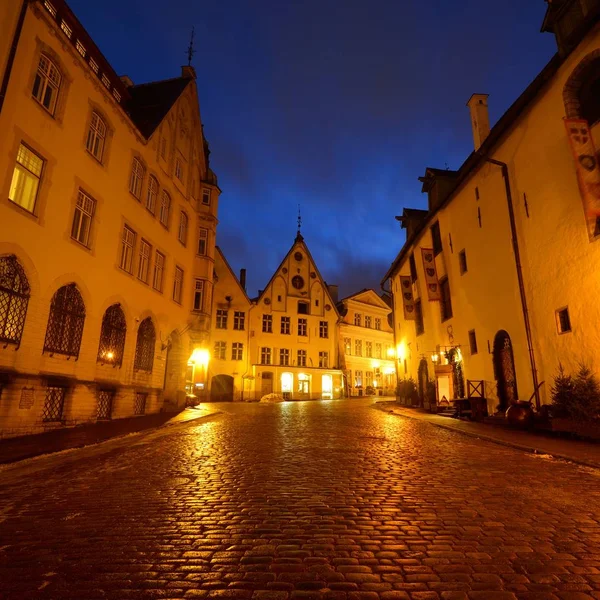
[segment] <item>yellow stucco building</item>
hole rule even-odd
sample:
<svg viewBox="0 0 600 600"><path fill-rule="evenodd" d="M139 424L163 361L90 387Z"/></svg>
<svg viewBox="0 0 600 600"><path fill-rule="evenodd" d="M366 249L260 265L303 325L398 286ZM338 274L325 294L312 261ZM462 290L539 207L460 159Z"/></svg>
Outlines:
<svg viewBox="0 0 600 600"><path fill-rule="evenodd" d="M391 312L390 306L373 289L365 289L341 300L337 305L341 318L339 326L340 362L344 371L346 396L379 395L394 395L396 388L396 355L394 345L394 334L388 318Z"/></svg>
<svg viewBox="0 0 600 600"><path fill-rule="evenodd" d="M1 71L0 140L0 436L44 431L73 424L154 412L185 403L187 361L193 351L209 345L219 188L208 163L208 147L202 131L194 69L187 66L173 79L134 86L128 77L118 77L67 5L61 0L44 0L25 2L5 2L0 9L0 65ZM192 388L206 382L190 381Z"/></svg>
<svg viewBox="0 0 600 600"><path fill-rule="evenodd" d="M571 373L582 361L598 372L597 348L600 342L600 281L595 273L600 257L600 172L595 148L600 142L600 87L600 3L596 0L566 0L549 3L542 30L555 33L559 51L490 131L486 94L474 94L468 103L476 148L457 171L428 168L421 180L428 197L428 211L406 209L399 219L407 232L406 242L385 276L393 293L396 344L406 356L409 374L416 380L422 401L427 402L427 380L436 380L437 403L469 395L486 397L488 413L503 411L515 401L532 399L539 406L550 401L551 384L560 362Z"/></svg>

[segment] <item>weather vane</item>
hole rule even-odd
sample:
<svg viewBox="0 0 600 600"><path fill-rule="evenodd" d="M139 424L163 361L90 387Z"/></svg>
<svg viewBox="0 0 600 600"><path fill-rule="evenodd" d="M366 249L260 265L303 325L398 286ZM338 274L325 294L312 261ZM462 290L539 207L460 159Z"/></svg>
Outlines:
<svg viewBox="0 0 600 600"><path fill-rule="evenodd" d="M297 220L298 226L298 233L299 235L301 231L302 221L300 208L300 204L298 204L298 216Z"/></svg>
<svg viewBox="0 0 600 600"><path fill-rule="evenodd" d="M195 30L194 25L192 28L190 41L189 45L187 49L188 62L188 66L191 66L192 58L196 51L194 49L194 38Z"/></svg>

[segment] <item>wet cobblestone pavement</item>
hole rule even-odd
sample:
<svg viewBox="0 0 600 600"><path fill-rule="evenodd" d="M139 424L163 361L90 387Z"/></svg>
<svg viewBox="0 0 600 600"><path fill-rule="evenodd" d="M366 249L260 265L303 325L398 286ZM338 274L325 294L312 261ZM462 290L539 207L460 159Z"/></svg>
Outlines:
<svg viewBox="0 0 600 600"><path fill-rule="evenodd" d="M187 424L86 449L29 461L0 471L0 599L191 598L378 600L509 600L600 599L600 472L467 437L423 423L376 411L364 400L260 405L219 405L224 414L208 422Z"/></svg>

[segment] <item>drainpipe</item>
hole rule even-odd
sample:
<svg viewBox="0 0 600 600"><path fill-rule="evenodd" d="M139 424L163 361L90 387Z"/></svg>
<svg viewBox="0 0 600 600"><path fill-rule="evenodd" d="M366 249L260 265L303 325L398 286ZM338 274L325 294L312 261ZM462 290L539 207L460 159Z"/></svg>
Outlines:
<svg viewBox="0 0 600 600"><path fill-rule="evenodd" d="M8 57L5 71L0 89L0 113L1 113L9 82L20 37L27 9L28 0L23 0L22 6Z"/></svg>
<svg viewBox="0 0 600 600"><path fill-rule="evenodd" d="M506 163L484 156L484 160L501 168L504 181L510 224L513 250L518 281L528 349L530 365L532 376L537 411L540 409L540 400L538 379L532 339L531 329L521 263L513 205L508 167Z"/></svg>

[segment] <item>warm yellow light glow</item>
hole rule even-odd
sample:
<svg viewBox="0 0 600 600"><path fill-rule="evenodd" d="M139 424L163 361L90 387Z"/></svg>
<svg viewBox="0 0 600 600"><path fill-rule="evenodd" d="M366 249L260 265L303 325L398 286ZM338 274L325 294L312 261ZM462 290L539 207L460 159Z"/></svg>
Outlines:
<svg viewBox="0 0 600 600"><path fill-rule="evenodd" d="M395 369L392 367L386 367L383 372L387 375L391 375L395 373Z"/></svg>
<svg viewBox="0 0 600 600"><path fill-rule="evenodd" d="M193 352L189 359L188 364L207 366L209 362L210 358L210 354L208 350L203 348L196 348Z"/></svg>
<svg viewBox="0 0 600 600"><path fill-rule="evenodd" d="M105 353L105 357L109 360L112 360L114 357L114 353L111 351L109 351Z"/></svg>
<svg viewBox="0 0 600 600"><path fill-rule="evenodd" d="M395 354L395 352L394 348L388 348L387 352L387 356L390 358L394 358Z"/></svg>
<svg viewBox="0 0 600 600"><path fill-rule="evenodd" d="M402 342L398 345L397 350L397 356L398 358L401 362L405 360L406 356L406 346L404 342Z"/></svg>
<svg viewBox="0 0 600 600"><path fill-rule="evenodd" d="M375 380L373 383L373 385L376 389L378 385L378 384L379 383Z"/></svg>
<svg viewBox="0 0 600 600"><path fill-rule="evenodd" d="M379 369L381 365L381 363L379 361L375 360L373 360L371 364L373 369Z"/></svg>
<svg viewBox="0 0 600 600"><path fill-rule="evenodd" d="M456 360L457 362L461 362L463 360L462 353L460 349L461 348L457 348L456 353Z"/></svg>
<svg viewBox="0 0 600 600"><path fill-rule="evenodd" d="M433 354L431 357L432 362L437 363L439 359L439 358L438 354Z"/></svg>

